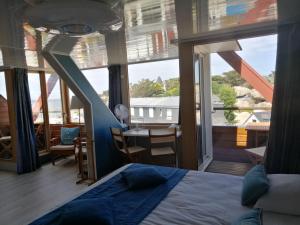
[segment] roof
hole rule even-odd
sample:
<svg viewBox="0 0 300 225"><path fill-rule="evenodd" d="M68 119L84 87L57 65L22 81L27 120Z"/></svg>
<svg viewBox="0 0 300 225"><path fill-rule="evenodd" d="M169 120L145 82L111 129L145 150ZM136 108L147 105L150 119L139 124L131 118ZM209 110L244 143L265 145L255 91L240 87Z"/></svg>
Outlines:
<svg viewBox="0 0 300 225"><path fill-rule="evenodd" d="M172 96L168 97L151 97L135 98L131 98L130 101L130 106L133 107L154 107L173 108L178 108L179 104L179 96Z"/></svg>
<svg viewBox="0 0 300 225"><path fill-rule="evenodd" d="M130 98L130 106L133 107L145 107L145 108L149 107L153 107L172 108L179 108L179 96L168 96L166 97L148 97L134 98ZM213 106L216 107L223 107L223 102L217 96L213 95L212 98Z"/></svg>

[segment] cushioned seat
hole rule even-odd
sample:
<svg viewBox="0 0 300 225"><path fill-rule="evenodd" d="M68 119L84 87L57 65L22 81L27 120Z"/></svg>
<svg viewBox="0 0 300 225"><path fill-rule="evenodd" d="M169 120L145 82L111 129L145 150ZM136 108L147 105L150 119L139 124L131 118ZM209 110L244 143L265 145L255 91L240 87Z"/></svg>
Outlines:
<svg viewBox="0 0 300 225"><path fill-rule="evenodd" d="M80 142L79 138L80 134L80 128L78 127L61 127L60 130L60 136L51 138L50 143L50 151L52 159L52 164L55 165L55 160L60 157L64 157L68 156L75 155L75 161L77 161L77 158L75 154L76 145Z"/></svg>
<svg viewBox="0 0 300 225"><path fill-rule="evenodd" d="M170 147L162 147L158 148L152 148L151 150L151 154L152 156L165 155L171 155L175 154L174 150Z"/></svg>

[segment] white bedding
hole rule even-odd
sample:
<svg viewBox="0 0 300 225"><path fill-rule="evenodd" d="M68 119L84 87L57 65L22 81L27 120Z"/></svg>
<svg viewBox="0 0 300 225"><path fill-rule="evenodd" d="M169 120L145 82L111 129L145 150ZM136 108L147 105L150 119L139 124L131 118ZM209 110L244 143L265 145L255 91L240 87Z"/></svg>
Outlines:
<svg viewBox="0 0 300 225"><path fill-rule="evenodd" d="M181 181L155 209L144 220L141 224L144 225L166 225L170 224L187 225L229 225L237 218L250 210L248 208L241 206L240 200L243 177L194 171L190 171Z"/></svg>
<svg viewBox="0 0 300 225"><path fill-rule="evenodd" d="M186 175L173 189L167 196L141 223L141 225L215 225L229 225L237 218L251 209L241 206L240 200L243 177L195 171L189 171ZM290 216L271 213L264 213L263 220L265 225L300 225L300 217ZM71 199L71 200L86 192L94 187L103 183L129 166L127 165L113 172L88 188L88 189ZM55 207L56 209L65 203Z"/></svg>

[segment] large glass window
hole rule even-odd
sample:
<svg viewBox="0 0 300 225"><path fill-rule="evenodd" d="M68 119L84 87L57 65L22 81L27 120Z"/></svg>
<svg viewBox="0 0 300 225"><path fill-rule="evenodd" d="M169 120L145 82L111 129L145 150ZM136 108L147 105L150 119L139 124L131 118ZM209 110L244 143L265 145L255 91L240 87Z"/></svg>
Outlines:
<svg viewBox="0 0 300 225"><path fill-rule="evenodd" d="M245 127L249 124L254 122L258 125L270 122L271 110L272 105L267 93L262 87L260 77L264 78L272 90L274 82L276 54L277 48L277 34L268 36L245 39L238 40L242 50L234 53L230 53L226 55L215 53L211 55L212 92L212 103L214 108L213 119L213 125L217 125L221 126L228 125L232 125ZM240 66L237 68L231 66L234 60L240 60Z"/></svg>
<svg viewBox="0 0 300 225"><path fill-rule="evenodd" d="M34 123L42 123L44 122L43 115L42 101L41 94L40 81L39 74L37 73L28 73L28 78L29 88L31 100L32 110Z"/></svg>
<svg viewBox="0 0 300 225"><path fill-rule="evenodd" d="M48 97L48 106L49 120L50 124L62 124L63 122L62 100L61 95L61 91L59 78L57 75L53 74L46 74L47 87Z"/></svg>
<svg viewBox="0 0 300 225"><path fill-rule="evenodd" d="M133 64L128 66L130 89L131 123L178 123L179 105L179 63L177 59L175 60L168 60L156 62Z"/></svg>
<svg viewBox="0 0 300 225"><path fill-rule="evenodd" d="M4 72L0 72L0 95L6 99L7 99L6 84Z"/></svg>
<svg viewBox="0 0 300 225"><path fill-rule="evenodd" d="M0 159L10 160L13 156L11 145L10 120L9 122L9 112L7 99L6 84L4 72L0 72L0 136L2 139L0 145Z"/></svg>
<svg viewBox="0 0 300 225"><path fill-rule="evenodd" d="M85 76L104 103L108 106L109 96L108 90L109 88L109 84L108 69L106 68L102 68L98 69L84 70L82 71ZM70 105L71 122L76 123L80 123L84 122L84 113L83 106L79 100L71 90L69 91Z"/></svg>

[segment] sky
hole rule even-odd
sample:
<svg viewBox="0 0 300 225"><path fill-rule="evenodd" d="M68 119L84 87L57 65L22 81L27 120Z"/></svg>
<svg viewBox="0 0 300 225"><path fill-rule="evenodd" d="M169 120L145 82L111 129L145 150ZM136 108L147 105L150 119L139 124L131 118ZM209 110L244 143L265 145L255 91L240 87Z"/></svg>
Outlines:
<svg viewBox="0 0 300 225"><path fill-rule="evenodd" d="M275 70L277 35L271 35L269 36L239 40L242 50L237 52L242 58L262 75L267 75ZM144 79L156 80L159 75L164 80L180 76L179 75L179 62L178 58L173 60L168 60L146 63L132 64L128 66L129 80L130 83L136 83L141 79L146 78ZM103 91L108 90L108 72L107 68L100 68L102 69L83 70L83 72L94 88L98 93L102 93ZM221 57L216 54L211 54L211 75L218 75L228 71L233 70ZM32 99L36 99L40 94L38 76L29 76L29 84ZM5 89L4 76L0 73L0 94L6 96ZM59 88L57 84L51 96L53 98L59 98Z"/></svg>

